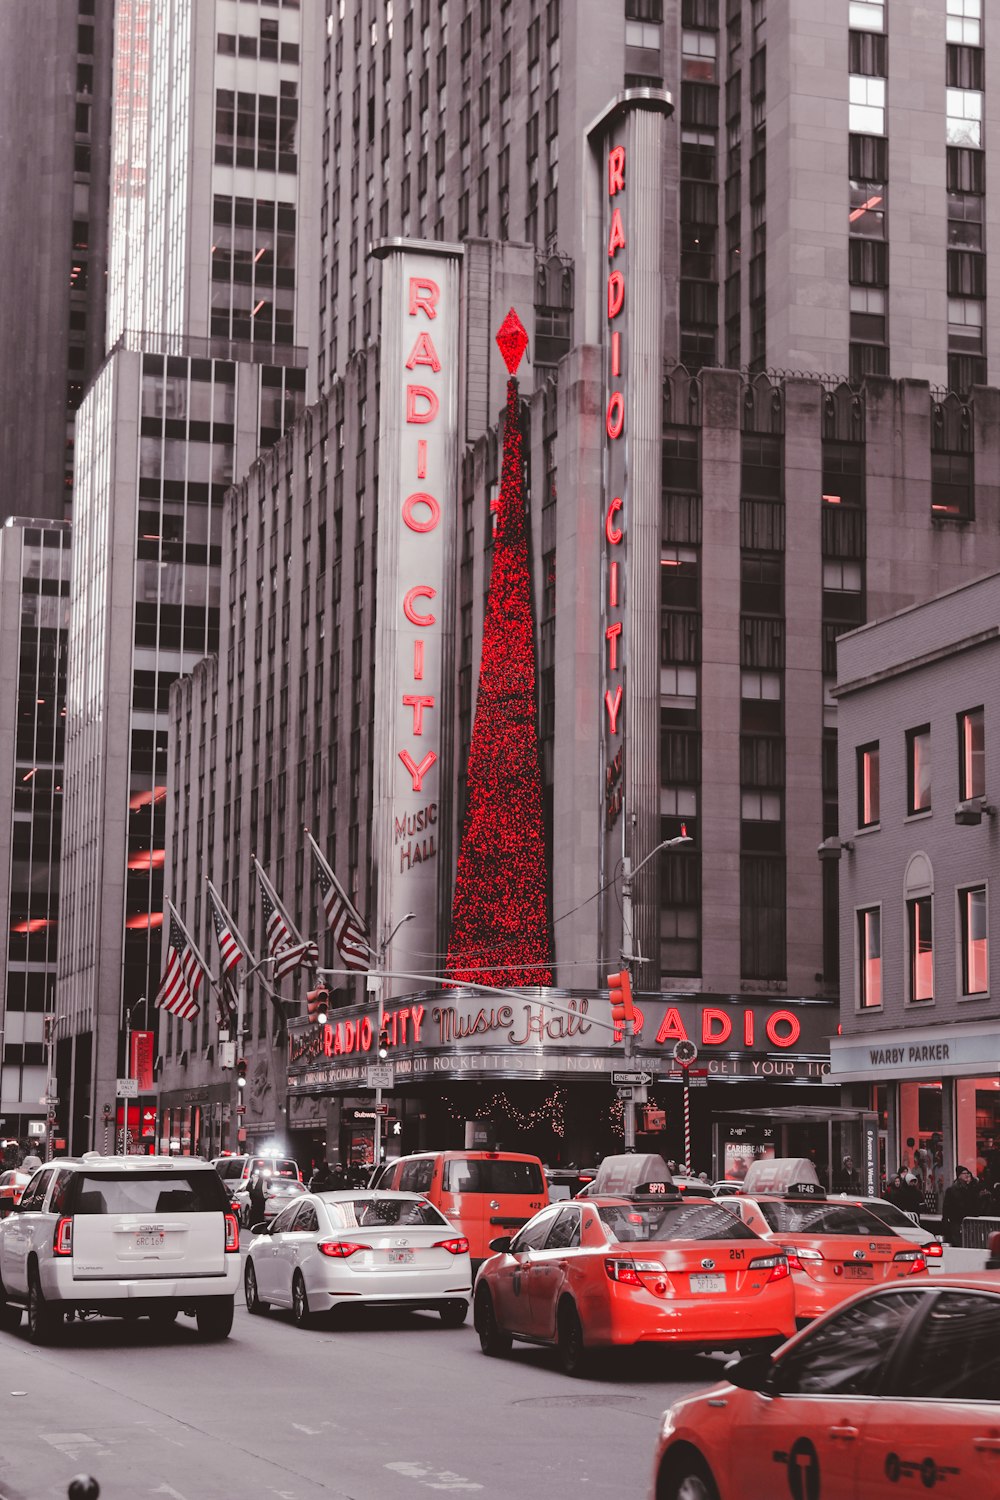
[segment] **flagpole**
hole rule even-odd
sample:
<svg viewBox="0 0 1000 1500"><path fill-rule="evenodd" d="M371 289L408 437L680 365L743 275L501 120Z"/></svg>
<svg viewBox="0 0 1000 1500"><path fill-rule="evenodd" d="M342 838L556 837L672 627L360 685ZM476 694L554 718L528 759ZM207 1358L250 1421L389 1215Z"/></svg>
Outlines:
<svg viewBox="0 0 1000 1500"><path fill-rule="evenodd" d="M343 887L323 854L321 849L307 827L302 826L316 858L335 887L339 892L346 906L355 919L359 926L367 931L367 925L357 911Z"/></svg>
<svg viewBox="0 0 1000 1500"><path fill-rule="evenodd" d="M270 882L259 861L256 860L256 856L252 854L251 859L258 873L258 878L262 880L279 913L298 944L304 945L306 941L286 910L275 888Z"/></svg>
<svg viewBox="0 0 1000 1500"><path fill-rule="evenodd" d="M216 904L228 923L241 948L242 952L251 963L255 965L254 956L230 912L224 903L210 878L206 877L206 884Z"/></svg>
<svg viewBox="0 0 1000 1500"><path fill-rule="evenodd" d="M191 936L172 902L167 898L166 903L171 913L177 922L203 971L212 985L216 987L216 983L207 964L194 940Z"/></svg>

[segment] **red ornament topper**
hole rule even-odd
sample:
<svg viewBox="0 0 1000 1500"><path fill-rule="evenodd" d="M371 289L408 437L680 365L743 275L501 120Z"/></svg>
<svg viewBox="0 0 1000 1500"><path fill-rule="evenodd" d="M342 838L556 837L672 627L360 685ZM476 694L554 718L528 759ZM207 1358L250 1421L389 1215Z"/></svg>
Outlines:
<svg viewBox="0 0 1000 1500"><path fill-rule="evenodd" d="M496 341L510 375L515 376L528 344L528 335L513 306L508 312L496 336Z"/></svg>

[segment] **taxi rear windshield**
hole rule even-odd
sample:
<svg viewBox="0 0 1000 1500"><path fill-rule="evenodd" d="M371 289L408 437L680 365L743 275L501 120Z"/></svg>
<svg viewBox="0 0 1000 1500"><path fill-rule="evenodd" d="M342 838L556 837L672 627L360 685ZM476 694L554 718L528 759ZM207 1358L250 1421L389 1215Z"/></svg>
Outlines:
<svg viewBox="0 0 1000 1500"><path fill-rule="evenodd" d="M74 1178L71 1201L67 1203L67 1211L83 1215L128 1214L193 1214L228 1210L229 1199L215 1171L178 1171L141 1174L134 1171L90 1175L80 1174Z"/></svg>
<svg viewBox="0 0 1000 1500"><path fill-rule="evenodd" d="M686 1204L641 1206L601 1204L596 1210L611 1237L620 1242L638 1241L719 1240L752 1240L758 1238L754 1232L731 1213L713 1203L684 1203Z"/></svg>
<svg viewBox="0 0 1000 1500"><path fill-rule="evenodd" d="M544 1195L545 1185L541 1167L534 1162L500 1159L455 1159L445 1163L443 1188L445 1192L455 1193Z"/></svg>
<svg viewBox="0 0 1000 1500"><path fill-rule="evenodd" d="M771 1229L784 1233L801 1233L840 1236L893 1236L895 1231L863 1206L810 1201L796 1202L763 1202L759 1203L759 1208Z"/></svg>

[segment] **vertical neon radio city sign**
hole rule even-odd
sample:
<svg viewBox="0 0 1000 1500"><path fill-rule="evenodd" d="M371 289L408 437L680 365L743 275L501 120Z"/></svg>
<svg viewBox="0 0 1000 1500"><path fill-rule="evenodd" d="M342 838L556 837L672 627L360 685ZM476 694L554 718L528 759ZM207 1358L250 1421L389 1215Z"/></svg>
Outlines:
<svg viewBox="0 0 1000 1500"><path fill-rule="evenodd" d="M627 644L625 605L628 510L625 429L626 407L622 341L626 330L627 242L623 221L626 188L627 156L625 144L608 144L606 162L607 234L606 319L606 388L608 392L605 416L607 490L608 501L604 519L606 556L604 613L604 708L607 743L605 782L605 819L608 830L614 826L622 805L624 782L624 723Z"/></svg>
<svg viewBox="0 0 1000 1500"><path fill-rule="evenodd" d="M406 913L415 913L393 945L393 968L413 967L416 954L436 951L440 837L445 817L440 803L450 784L449 771L453 600L451 587L456 529L456 473L460 248L394 240L381 242L373 251L382 262L375 692L373 846L379 938Z"/></svg>

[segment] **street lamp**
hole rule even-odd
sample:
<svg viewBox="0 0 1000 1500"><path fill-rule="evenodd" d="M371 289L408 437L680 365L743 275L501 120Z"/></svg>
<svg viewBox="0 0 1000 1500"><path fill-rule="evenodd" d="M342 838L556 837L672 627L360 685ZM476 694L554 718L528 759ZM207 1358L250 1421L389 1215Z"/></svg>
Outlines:
<svg viewBox="0 0 1000 1500"><path fill-rule="evenodd" d="M694 841L686 833L686 827L683 823L681 835L661 841L633 870L629 856L623 856L622 891L622 914L623 926L621 959L630 972L632 965L646 962L642 955L632 951L634 946L632 893L634 879L652 859L665 850L688 844ZM624 1110L624 1142L626 1151L633 1151L635 1147L635 1100L626 1100ZM628 1018L624 1022L624 1054L627 1065L632 1060L634 1048L634 1021Z"/></svg>

